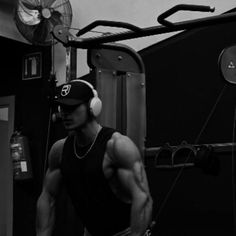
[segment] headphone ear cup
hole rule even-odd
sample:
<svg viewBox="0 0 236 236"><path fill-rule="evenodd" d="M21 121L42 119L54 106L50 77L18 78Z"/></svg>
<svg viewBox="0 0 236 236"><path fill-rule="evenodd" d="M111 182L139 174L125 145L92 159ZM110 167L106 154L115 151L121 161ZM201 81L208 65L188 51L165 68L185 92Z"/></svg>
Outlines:
<svg viewBox="0 0 236 236"><path fill-rule="evenodd" d="M100 113L102 109L102 101L97 97L95 97L91 99L90 104L90 112L91 112L93 116L97 117Z"/></svg>

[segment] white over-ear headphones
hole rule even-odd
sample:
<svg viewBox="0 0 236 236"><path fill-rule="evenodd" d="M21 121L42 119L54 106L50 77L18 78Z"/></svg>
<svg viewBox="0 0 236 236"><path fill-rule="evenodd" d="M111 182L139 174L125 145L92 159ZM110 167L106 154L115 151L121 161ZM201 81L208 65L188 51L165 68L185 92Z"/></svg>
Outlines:
<svg viewBox="0 0 236 236"><path fill-rule="evenodd" d="M89 108L92 115L96 117L99 115L102 109L102 102L98 96L98 94L96 90L94 88L92 84L87 81L79 79L75 79L70 81L71 82L81 82L85 84L90 87L93 93L93 97L89 102Z"/></svg>

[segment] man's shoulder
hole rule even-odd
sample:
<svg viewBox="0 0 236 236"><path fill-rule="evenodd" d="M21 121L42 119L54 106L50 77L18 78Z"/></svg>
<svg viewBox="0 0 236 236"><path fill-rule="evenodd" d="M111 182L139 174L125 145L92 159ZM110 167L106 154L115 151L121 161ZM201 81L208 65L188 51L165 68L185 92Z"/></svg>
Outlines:
<svg viewBox="0 0 236 236"><path fill-rule="evenodd" d="M117 131L115 132L114 132L109 140L112 144L113 148L119 148L124 149L126 147L132 147L132 149L135 145L131 139L126 135L121 134L121 133Z"/></svg>
<svg viewBox="0 0 236 236"><path fill-rule="evenodd" d="M55 142L54 143L51 148L51 152L57 152L62 150L63 149L66 138L62 138L64 139L60 139Z"/></svg>
<svg viewBox="0 0 236 236"><path fill-rule="evenodd" d="M118 132L114 132L109 141L108 142L107 148L108 154L115 162L132 162L140 158L140 154L138 149L134 142L129 137Z"/></svg>
<svg viewBox="0 0 236 236"><path fill-rule="evenodd" d="M125 136L118 132L119 131L114 131L116 132L113 132L107 143L107 147L108 151L110 151L114 150L114 149L118 142L122 142L120 141L124 140Z"/></svg>
<svg viewBox="0 0 236 236"><path fill-rule="evenodd" d="M60 139L55 142L52 146L49 153L49 166L53 167L53 166L55 167L59 165L61 161L62 153L64 145L66 138L62 138L64 139Z"/></svg>

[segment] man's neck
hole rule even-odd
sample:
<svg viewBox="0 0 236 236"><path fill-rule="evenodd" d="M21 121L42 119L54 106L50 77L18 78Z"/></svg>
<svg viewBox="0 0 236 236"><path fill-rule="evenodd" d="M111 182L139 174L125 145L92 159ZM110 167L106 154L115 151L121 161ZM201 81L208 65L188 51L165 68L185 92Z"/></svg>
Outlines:
<svg viewBox="0 0 236 236"><path fill-rule="evenodd" d="M92 121L88 123L84 126L84 127L75 131L76 132L77 140L77 145L80 146L85 146L93 142L94 140L101 128L101 125L96 121Z"/></svg>

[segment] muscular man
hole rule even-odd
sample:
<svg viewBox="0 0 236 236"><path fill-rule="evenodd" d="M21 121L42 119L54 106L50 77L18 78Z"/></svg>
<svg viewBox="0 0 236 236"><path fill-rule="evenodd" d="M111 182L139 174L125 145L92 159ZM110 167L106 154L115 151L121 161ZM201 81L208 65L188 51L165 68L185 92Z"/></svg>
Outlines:
<svg viewBox="0 0 236 236"><path fill-rule="evenodd" d="M98 97L95 89L88 82L81 80L74 80L62 86L60 94L57 100L62 117L63 123L69 134L66 138L58 141L53 145L49 153L49 163L45 178L42 192L37 203L37 236L48 236L52 234L54 223L55 200L57 196L62 183L66 185L66 188L74 206L85 228L85 235L98 236L123 236L127 235L132 236L143 236L150 223L152 212L152 199L150 194L146 175L140 154L137 147L128 137L123 135L111 128L101 126L96 119L101 110L101 101Z"/></svg>

